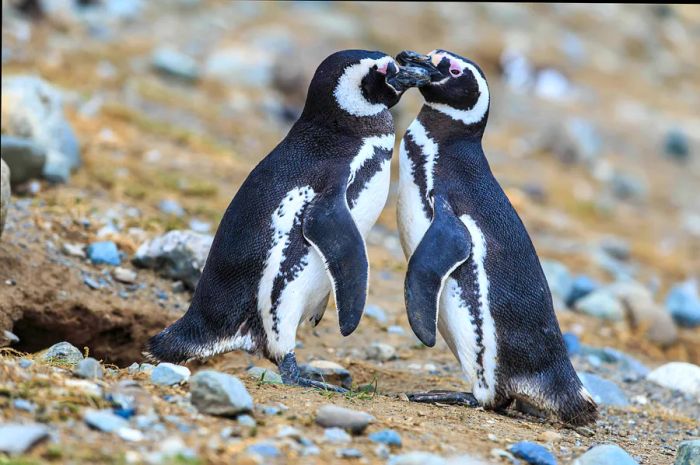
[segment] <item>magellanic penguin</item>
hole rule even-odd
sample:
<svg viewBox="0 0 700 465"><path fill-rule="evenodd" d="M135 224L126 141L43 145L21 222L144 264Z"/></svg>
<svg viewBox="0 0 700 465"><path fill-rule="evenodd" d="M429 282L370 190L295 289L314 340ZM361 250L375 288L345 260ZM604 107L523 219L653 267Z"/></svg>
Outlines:
<svg viewBox="0 0 700 465"><path fill-rule="evenodd" d="M181 362L239 349L262 355L277 363L285 383L328 388L336 387L300 378L294 351L298 325L304 320L316 325L322 319L331 291L334 295L342 336L350 335L359 324L368 293L369 265L364 237L379 216L388 196L390 163L395 139L392 117L388 109L397 103L406 88L429 80L423 69L400 69L393 58L381 52L347 50L332 54L319 65L311 81L303 112L284 139L253 170L241 186L222 218L189 308L184 316L150 340L147 355L159 361Z"/></svg>
<svg viewBox="0 0 700 465"><path fill-rule="evenodd" d="M416 401L454 401L470 404L475 400L486 408L503 409L516 399L520 407L553 413L568 424L586 424L597 419L597 406L583 386L569 360L555 314L548 285L532 242L521 220L491 171L481 143L489 112L490 94L484 74L475 63L451 52L436 50L426 56L406 51L397 56L397 62L424 66L431 73L431 82L419 89L426 102L405 134L400 147L400 180L398 199L398 222L402 247L409 260L405 283L405 298L409 322L416 335L426 346L434 346L438 329L473 384L473 394L437 391L409 396Z"/></svg>

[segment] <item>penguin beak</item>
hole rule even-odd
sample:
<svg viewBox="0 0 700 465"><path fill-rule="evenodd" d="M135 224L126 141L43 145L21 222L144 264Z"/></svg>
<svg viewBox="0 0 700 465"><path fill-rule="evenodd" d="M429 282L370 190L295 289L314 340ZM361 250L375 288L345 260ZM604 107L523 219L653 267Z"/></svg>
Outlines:
<svg viewBox="0 0 700 465"><path fill-rule="evenodd" d="M387 77L386 82L391 86L399 93L403 92L412 87L421 87L430 83L430 75L424 68L408 64L410 65L400 67L398 73L390 77Z"/></svg>
<svg viewBox="0 0 700 465"><path fill-rule="evenodd" d="M430 56L417 53L417 52L406 50L399 53L396 57L396 61L404 68L420 69L423 74L428 76L428 82L423 83L422 85L430 84L428 83L441 80L445 77L443 75L432 62Z"/></svg>

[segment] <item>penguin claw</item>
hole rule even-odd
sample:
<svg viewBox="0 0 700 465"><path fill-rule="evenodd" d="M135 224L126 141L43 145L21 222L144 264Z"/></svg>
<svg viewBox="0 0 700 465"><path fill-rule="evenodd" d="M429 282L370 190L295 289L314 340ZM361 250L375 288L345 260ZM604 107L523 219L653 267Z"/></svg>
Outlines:
<svg viewBox="0 0 700 465"><path fill-rule="evenodd" d="M422 403L437 403L453 405L462 405L470 407L478 407L479 403L472 393L464 392L440 390L434 390L432 391L406 394L410 401Z"/></svg>
<svg viewBox="0 0 700 465"><path fill-rule="evenodd" d="M318 389L325 390L338 393L346 393L350 390L335 385L313 380L305 378L299 378L296 383L300 386L305 387L310 387Z"/></svg>
<svg viewBox="0 0 700 465"><path fill-rule="evenodd" d="M290 352L285 355L283 359L278 365L282 379L284 384L289 385L296 385L304 387L310 387L323 390L340 393L346 393L350 390L341 387L326 383L301 377L300 373L294 352Z"/></svg>

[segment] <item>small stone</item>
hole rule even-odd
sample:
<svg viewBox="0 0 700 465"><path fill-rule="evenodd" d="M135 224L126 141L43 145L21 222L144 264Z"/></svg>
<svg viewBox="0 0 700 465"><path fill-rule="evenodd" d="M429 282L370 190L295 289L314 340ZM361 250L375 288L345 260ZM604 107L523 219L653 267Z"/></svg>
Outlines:
<svg viewBox="0 0 700 465"><path fill-rule="evenodd" d="M621 407L629 406L629 402L626 396L614 382L604 379L591 373L579 373L578 375L584 386L591 395L597 404L602 405Z"/></svg>
<svg viewBox="0 0 700 465"><path fill-rule="evenodd" d="M684 362L672 362L663 365L655 369L647 375L647 380L669 389L677 390L694 397L700 398L700 366Z"/></svg>
<svg viewBox="0 0 700 465"><path fill-rule="evenodd" d="M189 229L195 232L200 233L209 233L211 230L211 223L195 219L191 219L188 224Z"/></svg>
<svg viewBox="0 0 700 465"><path fill-rule="evenodd" d="M342 429L337 427L332 427L324 429L324 440L329 443L338 444L350 443L352 440L351 436Z"/></svg>
<svg viewBox="0 0 700 465"><path fill-rule="evenodd" d="M700 297L698 293L698 283L694 280L688 280L688 281L674 285L667 296L665 305L667 309L676 323L681 326L689 328L694 328L700 326Z"/></svg>
<svg viewBox="0 0 700 465"><path fill-rule="evenodd" d="M280 414L281 410L279 408L272 406L263 405L259 405L258 407L261 412L265 415L272 416Z"/></svg>
<svg viewBox="0 0 700 465"><path fill-rule="evenodd" d="M121 267L117 267L113 270L112 274L115 280L119 282L127 284L131 284L135 283L138 277L137 273L133 270Z"/></svg>
<svg viewBox="0 0 700 465"><path fill-rule="evenodd" d="M83 281L86 285L92 289L99 289L103 287L103 284L99 281L96 280L90 276L87 275L83 277Z"/></svg>
<svg viewBox="0 0 700 465"><path fill-rule="evenodd" d="M392 447L402 447L402 441L400 436L395 430L389 429L379 431L369 434L368 438L372 441L378 443L382 443Z"/></svg>
<svg viewBox="0 0 700 465"><path fill-rule="evenodd" d="M571 356L579 354L581 350L581 344L579 338L574 333L568 332L562 333L562 335L567 351L568 355Z"/></svg>
<svg viewBox="0 0 700 465"><path fill-rule="evenodd" d="M385 311L381 308L375 305L368 305L364 312L365 315L377 321L382 324L385 324L387 321L387 317Z"/></svg>
<svg viewBox="0 0 700 465"><path fill-rule="evenodd" d="M404 335L405 331L403 327L396 325L392 325L387 328L387 333L391 334Z"/></svg>
<svg viewBox="0 0 700 465"><path fill-rule="evenodd" d="M548 260L542 260L541 265L552 294L562 299L566 299L571 290L573 279L566 266L559 262Z"/></svg>
<svg viewBox="0 0 700 465"><path fill-rule="evenodd" d="M93 358L87 358L82 360L78 361L73 371L74 375L75 375L81 378L90 379L103 379L103 370L100 362Z"/></svg>
<svg viewBox="0 0 700 465"><path fill-rule="evenodd" d="M389 458L391 454L390 448L385 445L385 444L380 443L374 448L374 452L376 456L383 460L385 460Z"/></svg>
<svg viewBox="0 0 700 465"><path fill-rule="evenodd" d="M260 442L249 446L246 448L246 452L250 454L258 455L262 457L277 457L281 455L280 451L273 443L269 442Z"/></svg>
<svg viewBox="0 0 700 465"><path fill-rule="evenodd" d="M138 372L141 373L145 373L149 374L155 369L155 365L148 363L142 363L139 365Z"/></svg>
<svg viewBox="0 0 700 465"><path fill-rule="evenodd" d="M644 180L629 173L615 172L610 179L610 187L615 197L621 200L638 200L646 197L648 190L647 184Z"/></svg>
<svg viewBox="0 0 700 465"><path fill-rule="evenodd" d="M128 428L129 424L125 419L115 414L110 410L107 409L101 410L88 409L84 415L84 421L90 426L101 431L110 433L115 432L122 428Z"/></svg>
<svg viewBox="0 0 700 465"><path fill-rule="evenodd" d="M255 366L248 369L247 373L250 377L266 384L283 384L283 381L281 375L271 370L260 367Z"/></svg>
<svg viewBox="0 0 700 465"><path fill-rule="evenodd" d="M624 316L624 308L617 298L604 288L592 292L575 303L574 309L579 312L587 314L602 319L616 321L622 320Z"/></svg>
<svg viewBox="0 0 700 465"><path fill-rule="evenodd" d="M391 457L387 464L388 465L447 465L447 461L442 457L438 455L430 453L417 451Z"/></svg>
<svg viewBox="0 0 700 465"><path fill-rule="evenodd" d="M138 442L143 440L145 436L142 432L136 429L128 427L124 427L126 428L121 428L117 430L117 435L124 440L131 442Z"/></svg>
<svg viewBox="0 0 700 465"><path fill-rule="evenodd" d="M366 356L368 360L374 360L383 362L391 360L396 358L396 351L394 347L388 344L377 342L370 345L366 350Z"/></svg>
<svg viewBox="0 0 700 465"><path fill-rule="evenodd" d="M116 244L111 241L103 241L101 242L97 242L90 244L87 248L87 256L93 264L121 265L121 258Z"/></svg>
<svg viewBox="0 0 700 465"><path fill-rule="evenodd" d="M20 342L20 341L19 337L10 331L6 330L2 330L2 337L11 344L15 343Z"/></svg>
<svg viewBox="0 0 700 465"><path fill-rule="evenodd" d="M276 436L278 438L290 438L296 441L300 441L303 435L301 431L291 426L283 426L278 432Z"/></svg>
<svg viewBox="0 0 700 465"><path fill-rule="evenodd" d="M0 452L6 453L10 455L19 455L29 452L31 448L49 436L48 428L44 425L36 423L23 424L15 423L0 423Z"/></svg>
<svg viewBox="0 0 700 465"><path fill-rule="evenodd" d="M570 308L574 306L577 301L595 291L600 285L594 280L584 275L579 275L573 279L569 293L565 299L565 304Z"/></svg>
<svg viewBox="0 0 700 465"><path fill-rule="evenodd" d="M352 385L352 376L350 372L342 366L334 362L325 360L313 360L307 364L303 364L299 366L301 376L305 378L341 386L349 390Z"/></svg>
<svg viewBox="0 0 700 465"><path fill-rule="evenodd" d="M374 422L374 417L365 412L357 411L327 404L321 407L318 411L316 417L316 422L323 427L338 427L349 431L354 434L360 434L365 430L369 423Z"/></svg>
<svg viewBox="0 0 700 465"><path fill-rule="evenodd" d="M26 369L30 367L34 364L34 361L29 359L23 358L21 360L20 358L19 364L20 368Z"/></svg>
<svg viewBox="0 0 700 465"><path fill-rule="evenodd" d="M557 465L557 462L554 456L544 447L538 444L526 441L521 441L509 447L509 451L515 456L524 460L529 464L534 465Z"/></svg>
<svg viewBox="0 0 700 465"><path fill-rule="evenodd" d="M161 47L154 51L151 60L153 67L157 70L163 73L183 80L192 82L199 79L199 67L196 61L192 58L178 51L168 47Z"/></svg>
<svg viewBox="0 0 700 465"><path fill-rule="evenodd" d="M211 370L204 370L195 374L190 381L191 402L200 412L220 416L233 416L252 411L253 407L253 400L243 384L239 379L231 375Z"/></svg>
<svg viewBox="0 0 700 465"><path fill-rule="evenodd" d="M0 138L0 151L7 170L7 179L9 184L16 185L21 184L35 178L39 178L42 174L44 165L46 160L46 152L44 148L36 144L32 140L12 136L2 135Z"/></svg>
<svg viewBox="0 0 700 465"><path fill-rule="evenodd" d="M245 427L252 428L257 426L257 424L255 420L252 416L248 415L241 415L237 417L237 421L240 425Z"/></svg>
<svg viewBox="0 0 700 465"><path fill-rule="evenodd" d="M672 129L665 135L664 142L664 149L667 155L678 161L684 161L688 159L690 154L690 144L687 135L679 129Z"/></svg>
<svg viewBox="0 0 700 465"><path fill-rule="evenodd" d="M181 217L185 215L185 211L182 207L176 200L170 199L164 199L159 202L158 207L160 211L168 215L172 215L177 217Z"/></svg>
<svg viewBox="0 0 700 465"><path fill-rule="evenodd" d="M26 411L32 413L35 411L37 406L32 402L25 399L15 399L12 404L15 409Z"/></svg>
<svg viewBox="0 0 700 465"><path fill-rule="evenodd" d="M574 460L573 465L638 465L638 462L633 459L628 453L618 446L614 444L605 444L603 445L595 446Z"/></svg>
<svg viewBox="0 0 700 465"><path fill-rule="evenodd" d="M155 384L167 386L180 384L186 382L189 378L191 373L189 369L186 367L169 363L160 363L151 371L151 381Z"/></svg>
<svg viewBox="0 0 700 465"><path fill-rule="evenodd" d="M359 450L355 448L341 448L343 449L338 449L336 452L336 457L341 458L361 458L363 457L363 453Z"/></svg>
<svg viewBox="0 0 700 465"><path fill-rule="evenodd" d="M52 346L41 355L41 360L47 362L56 363L56 362L74 365L83 360L83 356L79 349L67 342L61 342Z"/></svg>
<svg viewBox="0 0 700 465"><path fill-rule="evenodd" d="M678 448L676 459L674 465L696 465L700 464L700 440L696 439L697 440L692 440L681 442Z"/></svg>
<svg viewBox="0 0 700 465"><path fill-rule="evenodd" d="M544 431L538 436L538 440L547 443L551 443L558 442L562 439L562 435L560 433L553 431Z"/></svg>
<svg viewBox="0 0 700 465"><path fill-rule="evenodd" d="M63 253L68 256L71 256L81 258L85 258L86 254L84 246L80 244L63 243L61 248Z"/></svg>

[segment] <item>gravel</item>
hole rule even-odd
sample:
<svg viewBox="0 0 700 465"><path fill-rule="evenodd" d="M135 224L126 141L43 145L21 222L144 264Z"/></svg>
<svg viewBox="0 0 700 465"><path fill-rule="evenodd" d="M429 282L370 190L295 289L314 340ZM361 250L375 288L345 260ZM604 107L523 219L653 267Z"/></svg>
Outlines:
<svg viewBox="0 0 700 465"><path fill-rule="evenodd" d="M234 416L243 413L251 412L253 408L253 400L243 384L239 379L231 375L211 370L197 372L190 380L191 402L200 412L220 416Z"/></svg>
<svg viewBox="0 0 700 465"><path fill-rule="evenodd" d="M316 417L316 423L324 427L338 427L349 431L354 434L361 434L370 423L374 421L374 417L365 412L353 410L328 404L321 407L318 411Z"/></svg>
<svg viewBox="0 0 700 465"><path fill-rule="evenodd" d="M151 372L151 381L155 384L168 386L185 383L189 378L191 373L189 369L186 367L169 363L159 363Z"/></svg>
<svg viewBox="0 0 700 465"><path fill-rule="evenodd" d="M26 453L34 446L49 436L48 428L44 425L35 423L24 424L12 423L0 423L0 451L12 455L17 455Z"/></svg>

